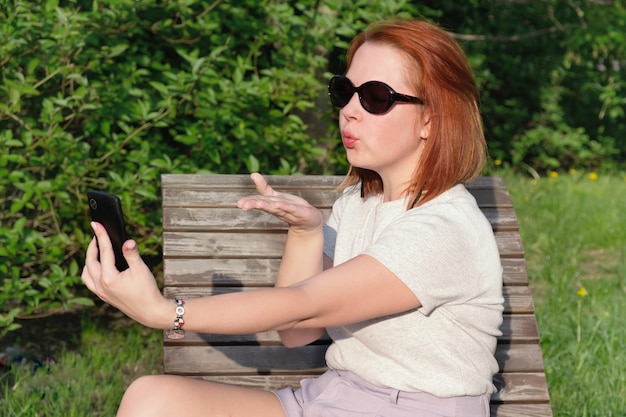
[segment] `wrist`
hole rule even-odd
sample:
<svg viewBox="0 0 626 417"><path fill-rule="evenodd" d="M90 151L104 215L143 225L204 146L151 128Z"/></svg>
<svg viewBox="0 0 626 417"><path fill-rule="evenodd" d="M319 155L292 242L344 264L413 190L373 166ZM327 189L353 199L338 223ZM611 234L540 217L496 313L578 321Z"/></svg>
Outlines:
<svg viewBox="0 0 626 417"><path fill-rule="evenodd" d="M288 230L288 235L293 237L306 239L307 238L323 235L323 229L324 223L322 222L317 225L304 228L300 226L290 226Z"/></svg>
<svg viewBox="0 0 626 417"><path fill-rule="evenodd" d="M173 300L174 304L174 308L170 310L170 317L174 316L169 328L166 332L167 339L179 339L183 338L185 334L184 327L185 321L184 316L186 312L185 306L185 302L182 298L178 297Z"/></svg>

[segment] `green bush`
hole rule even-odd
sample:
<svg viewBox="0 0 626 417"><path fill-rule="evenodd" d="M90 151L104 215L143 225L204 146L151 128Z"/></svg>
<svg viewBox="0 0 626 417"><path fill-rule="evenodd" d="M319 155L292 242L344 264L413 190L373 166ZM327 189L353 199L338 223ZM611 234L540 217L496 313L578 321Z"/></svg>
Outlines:
<svg viewBox="0 0 626 417"><path fill-rule="evenodd" d="M138 240L143 255L155 267L159 265L161 212L159 182L161 173L188 172L244 173L258 170L270 174L325 173L345 170L344 152L332 152L338 146L325 94L329 55L343 55L346 40L371 20L396 13L395 3L369 6L369 16L358 11L366 2L356 2L347 9L340 1L322 2L194 1L160 2L152 0L76 1L49 0L42 2L13 1L0 15L0 150L0 334L16 327L14 319L92 303L78 284L85 249L91 237L85 195L88 188L103 189L121 196L131 235ZM344 16L340 25L336 20L339 13Z"/></svg>
<svg viewBox="0 0 626 417"><path fill-rule="evenodd" d="M2 25L4 37L1 47L3 84L0 88L0 147L9 151L0 154L0 188L2 195L0 238L0 274L2 278L0 327L14 329L13 318L91 302L76 290L84 249L90 237L84 193L89 188L105 189L121 195L132 234L141 242L143 254L158 259L160 244L159 175L163 172L242 172L261 167L292 174L307 153L323 154L306 136L307 129L298 114L311 106L311 97L320 93L322 84L311 70L324 65L324 59L309 52L315 41L310 15L295 16L295 10L282 6L260 9L255 21L247 12L245 3L240 6L218 5L219 10L211 10L212 2L181 2L160 6L146 2L122 1L84 6L75 1L61 8L54 0L39 6L19 1ZM296 43L286 38L300 32L300 41ZM280 24L268 24L271 16L282 19Z"/></svg>
<svg viewBox="0 0 626 417"><path fill-rule="evenodd" d="M604 137L593 139L584 127L573 127L566 122L564 111L559 104L565 89L554 82L542 92L542 111L534 115L529 128L518 137L513 140L511 150L513 166L518 166L526 165L537 171L545 172L567 168L584 167L588 169L595 170L602 166L608 167L619 155L614 142Z"/></svg>

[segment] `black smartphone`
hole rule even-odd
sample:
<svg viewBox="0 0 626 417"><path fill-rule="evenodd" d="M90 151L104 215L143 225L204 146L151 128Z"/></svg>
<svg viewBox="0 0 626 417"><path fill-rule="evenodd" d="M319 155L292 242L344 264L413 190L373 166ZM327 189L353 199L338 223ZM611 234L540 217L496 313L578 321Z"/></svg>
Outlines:
<svg viewBox="0 0 626 417"><path fill-rule="evenodd" d="M129 267L122 253L122 245L127 240L124 216L120 199L115 195L100 191L94 190L90 190L87 194L90 212L92 220L103 225L107 232L111 242L115 255L115 262L118 270L123 271Z"/></svg>

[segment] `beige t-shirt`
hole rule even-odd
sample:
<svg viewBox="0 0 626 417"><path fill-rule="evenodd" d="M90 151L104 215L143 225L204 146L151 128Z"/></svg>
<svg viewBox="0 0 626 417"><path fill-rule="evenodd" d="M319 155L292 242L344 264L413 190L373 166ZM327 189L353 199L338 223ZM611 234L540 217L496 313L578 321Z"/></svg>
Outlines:
<svg viewBox="0 0 626 417"><path fill-rule="evenodd" d="M463 185L457 185L425 204L407 211L407 201L403 199L384 203L381 195L363 200L356 188L348 189L335 203L325 229L325 252L337 265L360 254L366 254L375 258L391 271L411 289L423 305L417 310L346 326L326 329L333 340L326 354L326 362L331 369L352 371L374 385L412 392L425 392L442 397L490 394L496 391L491 379L498 369L494 354L503 312L502 267L492 228L478 207L474 198Z"/></svg>

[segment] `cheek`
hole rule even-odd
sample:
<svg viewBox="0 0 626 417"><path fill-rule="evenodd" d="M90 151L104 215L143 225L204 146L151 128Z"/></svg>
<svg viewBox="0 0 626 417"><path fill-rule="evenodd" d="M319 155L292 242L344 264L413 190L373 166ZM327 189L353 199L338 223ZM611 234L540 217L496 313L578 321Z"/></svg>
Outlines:
<svg viewBox="0 0 626 417"><path fill-rule="evenodd" d="M420 127L414 117L407 117L403 112L399 112L385 122L376 127L375 130L381 139L398 145L403 144L409 147L420 139Z"/></svg>

